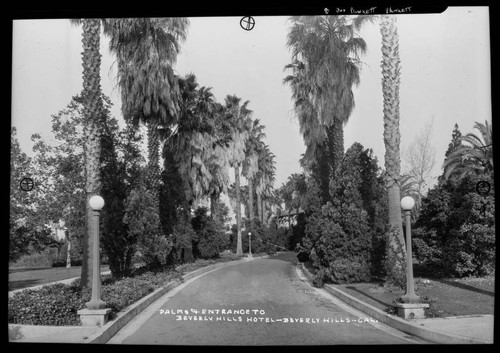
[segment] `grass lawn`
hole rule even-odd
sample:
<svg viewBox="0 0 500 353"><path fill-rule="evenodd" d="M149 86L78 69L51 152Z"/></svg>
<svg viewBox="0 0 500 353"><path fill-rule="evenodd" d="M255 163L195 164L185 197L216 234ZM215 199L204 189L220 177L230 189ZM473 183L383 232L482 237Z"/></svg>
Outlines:
<svg viewBox="0 0 500 353"><path fill-rule="evenodd" d="M494 314L494 275L481 278L443 279L415 276L415 288L416 294L422 298L430 301L430 307L427 311L428 317L443 317L469 315ZM393 301L405 294L405 291L392 288L385 288L381 282L371 282L371 283L337 284L335 286L347 293L371 305L383 310L390 310L392 305ZM312 266L309 263L306 267L311 271Z"/></svg>
<svg viewBox="0 0 500 353"><path fill-rule="evenodd" d="M38 269L28 268L30 269L14 268L9 269L9 291L36 286L75 277L80 277L81 273L81 266L74 266L70 268L62 267L42 268ZM218 262L230 261L240 259L234 254L222 254L220 258L216 261L208 260L203 260L177 266L178 269L187 272ZM101 265L101 272L105 272L109 271L109 265ZM254 256L265 255L263 254L254 254Z"/></svg>
<svg viewBox="0 0 500 353"><path fill-rule="evenodd" d="M61 280L77 277L81 276L81 266L75 266L70 268L62 267L58 267L34 269L25 270L19 269L9 269L9 291L35 286ZM101 271L105 272L110 269L107 265L101 265Z"/></svg>

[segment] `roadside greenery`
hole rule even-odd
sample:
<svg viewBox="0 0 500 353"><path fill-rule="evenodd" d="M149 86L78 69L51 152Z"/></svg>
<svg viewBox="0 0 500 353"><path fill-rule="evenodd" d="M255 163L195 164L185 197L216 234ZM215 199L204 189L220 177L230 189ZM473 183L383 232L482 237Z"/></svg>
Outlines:
<svg viewBox="0 0 500 353"><path fill-rule="evenodd" d="M59 283L44 286L40 289L27 289L19 292L10 297L8 303L8 324L34 325L67 326L80 326L81 322L77 312L85 307L85 303L91 300L91 288L80 288L80 278L68 285ZM182 275L203 267L222 262L237 260L239 257L232 255L217 259L203 260L166 268L161 271L150 271L146 266L135 269L129 277L117 279L111 275L102 276L101 298L112 311L112 316L156 290L174 280L181 280Z"/></svg>

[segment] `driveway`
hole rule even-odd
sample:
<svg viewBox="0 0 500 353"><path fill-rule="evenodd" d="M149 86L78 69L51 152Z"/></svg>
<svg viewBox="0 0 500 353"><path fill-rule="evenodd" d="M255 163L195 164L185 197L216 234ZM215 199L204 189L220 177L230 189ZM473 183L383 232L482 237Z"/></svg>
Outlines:
<svg viewBox="0 0 500 353"><path fill-rule="evenodd" d="M108 343L116 344L201 345L328 345L351 344L405 344L422 342L393 329L349 307L321 289L317 289L306 283L296 266L296 258L292 252L268 258L258 258L210 272L175 289L147 309L118 332Z"/></svg>

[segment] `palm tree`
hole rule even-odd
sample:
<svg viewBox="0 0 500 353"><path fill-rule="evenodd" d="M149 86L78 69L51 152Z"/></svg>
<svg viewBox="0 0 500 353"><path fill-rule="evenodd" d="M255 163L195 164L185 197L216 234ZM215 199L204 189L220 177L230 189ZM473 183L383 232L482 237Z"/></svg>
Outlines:
<svg viewBox="0 0 500 353"><path fill-rule="evenodd" d="M306 73L306 65L297 59L293 63L285 66L285 69L293 69L292 75L287 75L282 83L289 84L292 90L292 98L294 101L294 108L295 114L299 122L299 130L303 137L306 149L302 159L302 164L313 173L317 181L320 186L322 203L326 203L329 199L329 186L330 176L328 155L325 151L327 139L326 129L322 127L318 118L317 110L314 105L312 96L313 88L311 83L307 80Z"/></svg>
<svg viewBox="0 0 500 353"><path fill-rule="evenodd" d="M266 137L264 131L265 126L260 124L260 119L255 119L251 125L246 145L245 159L242 166L242 173L248 181L249 193L248 203L249 207L249 218L251 227L253 226L255 217L254 210L254 179L258 171L258 158L259 154L264 148L264 144L261 140Z"/></svg>
<svg viewBox="0 0 500 353"><path fill-rule="evenodd" d="M190 74L183 78L179 78L179 84L181 101L179 103L180 108L179 122L174 131L168 132L167 145L173 153L181 175L188 186L186 190L186 200L196 207L201 199L207 196L211 197L213 207L218 201L220 193L226 191L229 180L228 172L229 166L226 149L231 137L229 131L229 123L227 117L223 116L222 106L216 102L210 88L204 87L199 87L194 74Z"/></svg>
<svg viewBox="0 0 500 353"><path fill-rule="evenodd" d="M148 175L149 187L157 199L160 178L159 167L159 148L160 139L159 130L167 128L176 123L180 110L178 103L179 90L172 66L175 62L180 48L180 43L186 39L189 22L187 18L132 18L107 20L104 33L111 33L110 51L117 55L118 71L117 76L122 98L122 112L125 118L146 123L148 140Z"/></svg>
<svg viewBox="0 0 500 353"><path fill-rule="evenodd" d="M126 118L133 116L141 110L147 117L152 112L161 116L165 120L167 113L165 106L169 107L168 114L175 115L175 108L169 99L170 90L165 87L173 76L169 68L159 64L174 59L178 51L178 39L184 39L188 21L183 19L71 19L72 25L82 25L82 37L83 51L82 55L83 75L83 101L85 121L84 133L86 142L84 147L85 153L86 187L87 199L100 191L99 167L100 153L100 118L103 105L101 97L100 78L100 67L101 61L99 52L101 23L105 34L110 37L110 51L117 56L119 84L122 89L122 109ZM87 234L84 249L82 268L81 285L91 287L92 259L92 237L87 223ZM87 222L92 212L87 201ZM152 146L150 159L154 165L155 156ZM137 83L142 79L145 83ZM140 95L145 99L141 102Z"/></svg>
<svg viewBox="0 0 500 353"><path fill-rule="evenodd" d="M400 202L401 198L400 187L400 140L399 119L400 119L399 108L400 63L398 36L396 24L396 16L381 16L380 29L382 36L382 60L381 64L382 72L382 86L383 94L385 161L386 181L387 193L388 191L389 225L391 230L397 229L397 238L391 237L388 241L388 258L393 258L392 255L396 255L399 260L394 264L393 273L388 274L389 281L397 281L396 277L404 270L404 257L405 253L401 209ZM389 232L390 235L394 233Z"/></svg>
<svg viewBox="0 0 500 353"><path fill-rule="evenodd" d="M281 190L281 194L285 203L285 208L289 214L291 210L295 210L298 215L300 209L307 209L307 198L308 190L306 177L304 173L294 173L289 176L286 183L282 185Z"/></svg>
<svg viewBox="0 0 500 353"><path fill-rule="evenodd" d="M211 217L214 218L217 209L215 206L219 203L221 193L227 193L230 180L229 179L229 174L230 162L228 150L232 138L231 127L231 118L227 115L226 111L222 105L216 102L213 106L214 123L215 127L213 134L214 141L212 145L213 151L209 163L209 169L213 179L210 181L208 194L210 195Z"/></svg>
<svg viewBox="0 0 500 353"><path fill-rule="evenodd" d="M305 86L308 99L316 111L319 124L325 131L327 143L326 148L330 165L329 173L333 176L342 158L344 148L343 144L343 127L347 122L354 107L354 100L351 86L359 84L359 54L363 54L366 50L366 43L357 34L363 22L371 18L367 16L359 16L354 18L346 16L295 16L291 18L293 24L289 34L287 44L292 50L292 56L295 61L299 61L305 69L305 74L300 76L300 80L305 80L301 87Z"/></svg>
<svg viewBox="0 0 500 353"><path fill-rule="evenodd" d="M229 163L235 170L235 183L236 205L237 240L237 255L242 255L241 220L240 176L240 167L245 159L246 144L251 126L251 117L252 111L247 108L249 101L246 101L240 106L241 99L234 95L227 95L225 99L225 107L226 113L230 117L231 140L228 144L228 148L227 148Z"/></svg>
<svg viewBox="0 0 500 353"><path fill-rule="evenodd" d="M274 162L275 155L270 151L269 146L264 144L263 148L259 151L258 158L258 171L255 178L256 183L255 188L257 199L258 217L261 223L264 224L264 214L266 211L266 198L271 196L273 183L275 178L275 160Z"/></svg>
<svg viewBox="0 0 500 353"><path fill-rule="evenodd" d="M93 212L88 202L91 196L100 193L101 184L100 179L100 156L101 152L100 137L100 133L102 126L102 116L103 110L102 93L100 83L100 74L101 56L99 51L100 45L101 19L75 19L70 21L74 25L82 25L82 38L83 50L82 55L83 77L83 89L82 94L84 135L85 143L84 147L85 165L85 188L87 200L86 205L86 227L87 231L83 249L83 256L81 278L81 287L92 287L93 239L90 224Z"/></svg>
<svg viewBox="0 0 500 353"><path fill-rule="evenodd" d="M492 127L486 120L484 124L476 122L474 128L479 131L479 135L469 133L459 138L460 142L465 142L467 145L462 144L453 152L449 155L443 166L444 170L444 176L445 180L458 180L468 175L493 174L493 162Z"/></svg>

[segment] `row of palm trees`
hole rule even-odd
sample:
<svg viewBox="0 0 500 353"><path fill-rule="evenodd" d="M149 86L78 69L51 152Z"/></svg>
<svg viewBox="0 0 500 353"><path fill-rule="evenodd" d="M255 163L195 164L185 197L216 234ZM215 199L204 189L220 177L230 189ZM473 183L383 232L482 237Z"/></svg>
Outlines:
<svg viewBox="0 0 500 353"><path fill-rule="evenodd" d="M99 44L101 27L110 40L110 51L116 55L118 66L117 80L122 96L122 111L125 119L146 123L148 138L148 174L149 188L158 196L160 137L174 144L173 130L176 134L179 151L190 156L181 167L190 183L190 197L195 203L203 195L208 194L215 200L226 187L228 178L224 173L227 165L235 169L236 200L239 206L240 168L248 181L250 220L254 219L253 201L254 187L259 198L269 194L274 176L274 157L262 140L265 135L259 121L251 119L252 112L248 108L248 101L241 104L241 98L227 95L224 106L216 103L209 89L204 87L198 89L194 75L179 79L172 70L181 44L186 37L189 21L184 18L144 18L139 19L94 19L74 20L73 24L82 24L84 121L86 144L86 189L88 197L99 192L99 134L102 105L100 90L100 61ZM292 49L292 64L285 66L294 72L283 80L291 86L297 115L306 146L302 164L318 178L324 201L329 197L329 184L343 155L343 129L354 107L353 86L359 84L360 57L366 50L366 44L358 34L363 23L375 20L369 16L293 16L287 45ZM380 25L382 36L382 72L383 76L385 164L389 202L390 224L399 227L399 242L403 244L400 207L399 104L399 59L397 30L394 16L381 16ZM84 249L83 283L90 281L92 236L88 240ZM228 122L215 137L208 121ZM241 254L241 212L237 206L238 243L237 253ZM257 218L263 219L264 204L259 200Z"/></svg>
<svg viewBox="0 0 500 353"><path fill-rule="evenodd" d="M248 102L234 95L227 95L224 104L217 103L210 88L199 86L193 73L181 78L175 74L173 68L182 42L186 39L189 22L187 18L131 18L127 19L86 19L72 20L73 24L82 26L82 41L83 91L85 150L86 191L87 197L100 193L99 164L101 149L99 136L104 117L100 83L100 54L99 50L101 29L109 39L109 51L115 55L118 66L117 83L121 93L121 108L124 118L137 126L141 123L147 126L148 158L146 181L148 191L152 193L155 204L159 207L160 173L160 148L162 144L171 150L185 184L186 198L194 208L206 196L210 196L212 216L221 193L226 192L229 184L228 170L232 167L235 171L236 203L236 218L238 230L237 253L242 255L240 196L240 170L251 188L255 188L258 199L258 218L262 220L270 205L265 201L272 192L275 171L274 156L263 141L265 128L258 119L252 120L252 111L248 109ZM92 261L92 236L87 234L84 249L82 269L82 285L91 286ZM253 193L249 193L249 207L253 206ZM87 205L87 221L92 212ZM253 221L253 209L250 213Z"/></svg>

